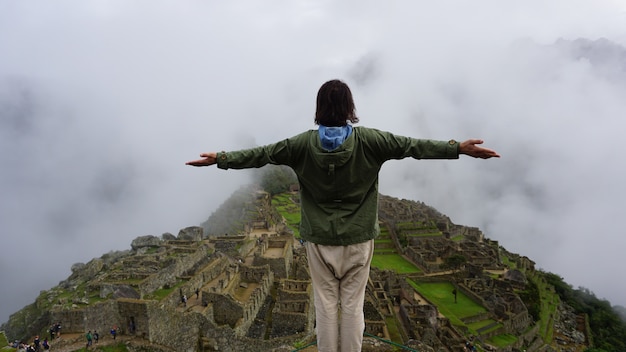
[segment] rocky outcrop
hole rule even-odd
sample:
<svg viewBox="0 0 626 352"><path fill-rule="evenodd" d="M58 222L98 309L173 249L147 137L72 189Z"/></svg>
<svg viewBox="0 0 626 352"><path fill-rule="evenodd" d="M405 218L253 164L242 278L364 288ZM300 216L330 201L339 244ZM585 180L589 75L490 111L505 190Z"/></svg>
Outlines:
<svg viewBox="0 0 626 352"><path fill-rule="evenodd" d="M197 241L199 241L203 239L203 228L198 226L191 226L180 230L178 236L178 240Z"/></svg>
<svg viewBox="0 0 626 352"><path fill-rule="evenodd" d="M151 235L147 235L145 236L141 236L134 239L131 243L131 248L136 251L142 248L149 247L159 247L163 241L157 237Z"/></svg>

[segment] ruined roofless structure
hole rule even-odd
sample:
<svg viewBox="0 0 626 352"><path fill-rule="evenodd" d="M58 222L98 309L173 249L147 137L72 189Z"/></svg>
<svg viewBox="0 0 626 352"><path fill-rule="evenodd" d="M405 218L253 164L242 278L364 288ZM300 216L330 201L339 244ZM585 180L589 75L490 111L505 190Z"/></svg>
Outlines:
<svg viewBox="0 0 626 352"><path fill-rule="evenodd" d="M14 318L4 327L9 336L27 336L46 329L53 322L63 322L63 334L83 334L87 330L107 332L113 327L117 327L120 338L131 337L149 344L154 351L271 351L280 347L301 345L315 340L313 297L304 248L272 205L268 193L254 191L245 209L255 209L243 225L243 231L236 234L206 234L202 227L193 226L180 230L177 236L167 233L159 237L141 236L132 241L130 251L108 253L85 264L74 264L71 277L44 294L51 303L40 318L21 325ZM543 347L524 303L514 291L524 287L527 279L523 273L503 265L502 255L526 272L534 271L534 263L528 259L504 251L497 242L488 240L478 229L453 224L448 218L422 203L381 196L379 221L382 232L376 243L376 256L400 256L418 268L410 274L372 268L367 288L365 305L366 335L405 344L418 343L420 350L462 351L470 331L452 322L440 312L437 304L418 291L413 283L442 283L452 285L457 292L485 308L484 312L463 318L463 324L490 321L473 336L483 342L501 333L519 336L518 345ZM444 266L446 258L461 253L468 261L456 271ZM293 193L293 201L297 204L297 193Z"/></svg>

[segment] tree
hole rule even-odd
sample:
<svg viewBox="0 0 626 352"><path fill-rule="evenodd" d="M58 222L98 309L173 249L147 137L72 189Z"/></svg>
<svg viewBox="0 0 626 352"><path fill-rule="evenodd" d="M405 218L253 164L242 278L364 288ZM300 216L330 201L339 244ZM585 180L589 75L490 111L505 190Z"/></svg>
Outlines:
<svg viewBox="0 0 626 352"><path fill-rule="evenodd" d="M460 254L454 254L444 259L444 262L441 266L442 268L447 269L451 269L456 271L461 269L461 268L467 261L466 257Z"/></svg>
<svg viewBox="0 0 626 352"><path fill-rule="evenodd" d="M291 185L296 184L298 182L295 174L291 168L284 166L269 165L259 170L259 174L257 177L260 179L259 183L262 188L272 196L281 193L288 191Z"/></svg>

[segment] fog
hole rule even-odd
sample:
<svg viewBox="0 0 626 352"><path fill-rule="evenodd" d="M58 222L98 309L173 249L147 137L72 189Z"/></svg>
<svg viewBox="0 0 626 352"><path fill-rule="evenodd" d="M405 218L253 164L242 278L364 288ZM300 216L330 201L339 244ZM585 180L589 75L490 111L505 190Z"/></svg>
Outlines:
<svg viewBox="0 0 626 352"><path fill-rule="evenodd" d="M135 237L173 232L203 222L232 192L250 181L250 171L230 171L184 166L201 152L238 149L270 143L312 128L317 88L329 79L340 78L351 86L362 125L420 138L455 139L479 138L502 155L501 159L479 160L464 157L454 161L390 161L382 168L379 192L395 197L423 201L449 216L454 223L477 227L508 250L528 256L541 269L561 275L571 286L587 288L613 304L625 305L626 282L616 275L624 266L619 258L626 246L626 236L621 228L626 170L620 154L626 115L626 10L625 1L446 1L196 1L70 1L40 2L2 0L0 6L0 233L2 240L0 262L0 322L70 275L70 265L91 260L113 250L127 250Z"/></svg>

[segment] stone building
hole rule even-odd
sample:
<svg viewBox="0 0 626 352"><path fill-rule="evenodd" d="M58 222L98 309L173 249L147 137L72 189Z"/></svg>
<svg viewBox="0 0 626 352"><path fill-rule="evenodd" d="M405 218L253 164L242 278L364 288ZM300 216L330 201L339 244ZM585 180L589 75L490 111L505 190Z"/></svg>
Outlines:
<svg viewBox="0 0 626 352"><path fill-rule="evenodd" d="M313 331L315 314L312 299L312 289L309 281L305 281L282 279L278 286L275 305L272 314L272 322L271 337L278 337L292 335L306 332L310 333Z"/></svg>

